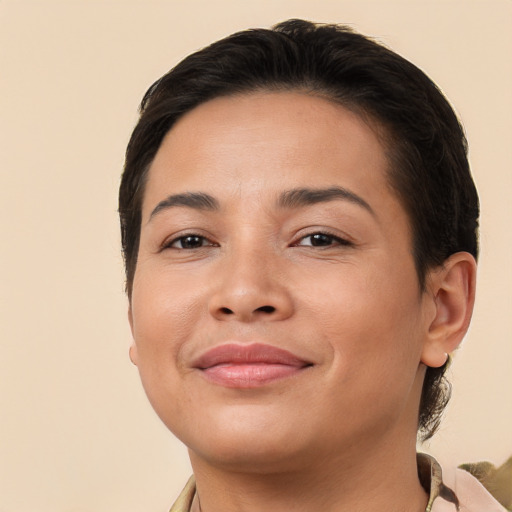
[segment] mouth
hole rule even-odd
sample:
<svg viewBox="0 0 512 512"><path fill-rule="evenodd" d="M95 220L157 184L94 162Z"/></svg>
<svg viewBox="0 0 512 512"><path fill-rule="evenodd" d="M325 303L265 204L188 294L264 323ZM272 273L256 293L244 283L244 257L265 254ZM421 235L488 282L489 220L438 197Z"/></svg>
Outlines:
<svg viewBox="0 0 512 512"><path fill-rule="evenodd" d="M304 360L288 351L266 344L255 343L250 345L230 344L222 345L211 349L202 355L194 362L193 367L201 371L202 375L210 382L226 387L237 388L253 388L260 387L275 381L295 376L306 369L312 366L312 363Z"/></svg>

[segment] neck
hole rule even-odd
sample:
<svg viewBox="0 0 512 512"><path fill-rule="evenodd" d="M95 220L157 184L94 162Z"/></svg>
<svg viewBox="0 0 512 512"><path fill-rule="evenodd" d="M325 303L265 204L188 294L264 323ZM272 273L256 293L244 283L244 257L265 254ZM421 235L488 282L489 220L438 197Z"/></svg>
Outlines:
<svg viewBox="0 0 512 512"><path fill-rule="evenodd" d="M424 512L428 498L418 479L416 461L415 438L405 446L403 437L400 443L387 442L358 453L346 453L341 456L315 460L299 471L281 471L268 474L242 472L211 466L191 453L191 460L196 478L197 492L192 512L259 512L266 509L275 512L287 512L291 510L299 512L366 512L374 510L381 512Z"/></svg>

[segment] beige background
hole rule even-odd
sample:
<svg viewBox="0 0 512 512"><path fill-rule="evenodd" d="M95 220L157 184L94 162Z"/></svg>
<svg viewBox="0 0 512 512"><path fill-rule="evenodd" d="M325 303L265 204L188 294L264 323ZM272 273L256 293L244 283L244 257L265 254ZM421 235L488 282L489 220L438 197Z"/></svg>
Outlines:
<svg viewBox="0 0 512 512"><path fill-rule="evenodd" d="M374 35L420 66L440 85L462 116L470 142L472 167L482 198L482 250L477 308L470 333L457 356L452 373L455 394L441 431L426 448L450 464L486 458L500 465L512 451L512 332L512 1L343 1L339 0L241 1L14 1L0 0L0 261L0 512L166 511L190 472L184 448L167 432L150 409L127 354L130 337L127 323L116 211L116 196L124 149L136 116L136 107L148 85L188 53L228 33L251 26L267 26L289 17L347 23L368 34Z"/></svg>

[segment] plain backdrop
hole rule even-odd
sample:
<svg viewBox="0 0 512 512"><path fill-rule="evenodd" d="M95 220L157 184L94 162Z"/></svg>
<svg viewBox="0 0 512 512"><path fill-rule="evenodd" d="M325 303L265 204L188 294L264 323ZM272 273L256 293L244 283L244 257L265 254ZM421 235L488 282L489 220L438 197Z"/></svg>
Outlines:
<svg viewBox="0 0 512 512"><path fill-rule="evenodd" d="M234 31L254 26L268 26L291 17L348 24L384 42L426 71L448 96L464 122L470 144L470 157L482 204L479 292L472 328L456 358L450 375L455 391L441 430L424 448L450 464L486 459L500 465L512 452L512 0L419 1L265 0L108 1L90 0L46 1L0 0L0 413L0 512L122 512L167 511L190 473L185 449L166 430L149 407L127 352L130 343L116 210L116 197L125 146L136 119L138 102L149 85L190 52Z"/></svg>

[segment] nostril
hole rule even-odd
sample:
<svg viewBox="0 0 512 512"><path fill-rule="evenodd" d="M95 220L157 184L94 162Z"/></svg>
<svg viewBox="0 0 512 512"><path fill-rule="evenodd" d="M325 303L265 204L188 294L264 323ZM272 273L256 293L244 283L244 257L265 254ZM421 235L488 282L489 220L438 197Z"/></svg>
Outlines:
<svg viewBox="0 0 512 512"><path fill-rule="evenodd" d="M275 307L266 305L268 306L263 306L256 309L256 311L260 311L266 313L271 313L275 312Z"/></svg>
<svg viewBox="0 0 512 512"><path fill-rule="evenodd" d="M223 308L220 308L221 313L226 314L233 314L233 311L230 309L226 307L221 307Z"/></svg>

